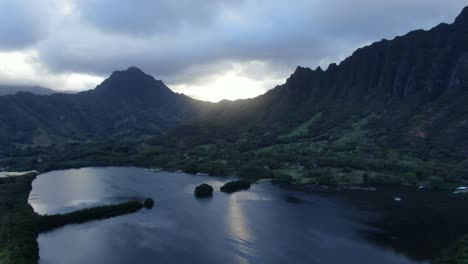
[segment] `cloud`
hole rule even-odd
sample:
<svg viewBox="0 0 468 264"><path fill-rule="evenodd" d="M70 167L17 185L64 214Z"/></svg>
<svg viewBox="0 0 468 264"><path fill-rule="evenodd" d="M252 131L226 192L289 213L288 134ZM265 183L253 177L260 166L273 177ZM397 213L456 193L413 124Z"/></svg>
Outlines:
<svg viewBox="0 0 468 264"><path fill-rule="evenodd" d="M0 21L0 50L15 50L24 48L33 45L46 37L53 22L53 16L60 16L60 12L53 12L60 7L59 2L55 0L32 1L26 0L0 0L0 8L1 12Z"/></svg>
<svg viewBox="0 0 468 264"><path fill-rule="evenodd" d="M195 1L191 0L165 1L141 0L137 2L130 0L123 0L119 1L109 0L82 0L78 2L78 10L82 15L85 20L103 31L107 31L132 35L144 35L174 31L181 27L198 28L209 26L216 18L222 9L242 2L244 0L213 0Z"/></svg>
<svg viewBox="0 0 468 264"><path fill-rule="evenodd" d="M199 77L194 77L190 83L180 82L182 83L175 83L170 87L176 91L198 99L206 100L216 102L224 99L233 100L241 98L251 98L259 95L272 88L278 84L284 82L284 78L282 69L263 62L255 61L247 63L233 63L223 66L225 70L221 70L216 71L207 69L205 74L197 75ZM222 65L212 65L220 69Z"/></svg>
<svg viewBox="0 0 468 264"><path fill-rule="evenodd" d="M389 1L383 0L268 0L207 0L203 1L189 0L172 1L168 0L150 1L114 0L45 0L55 3L55 8L39 6L32 1L20 0L17 6L1 0L0 5L10 5L12 19L9 25L23 28L25 35L0 29L0 36L11 34L11 40L0 45L19 48L31 46L37 53L36 60L51 74L62 75L79 74L89 76L106 76L113 71L135 65L167 83L179 91L188 91L196 96L213 91L213 83L221 84L230 81L244 86L238 97L247 97L273 87L276 82L283 80L299 65L315 68L319 65L325 67L332 62L338 62L348 56L358 47L383 38L392 38L413 29L423 28L428 29L440 22L451 22L466 4L465 0L442 1L438 0ZM60 15L48 17L44 16L54 10ZM33 15L30 10L39 10Z"/></svg>
<svg viewBox="0 0 468 264"><path fill-rule="evenodd" d="M18 52L14 51L10 52L0 52L0 61L9 63L0 63L0 76L1 84L16 85L38 85L51 88L62 91L84 90L94 88L96 84L103 81L103 77L77 73L62 73L58 74L50 71L45 67L41 63L38 59L38 54L36 50L32 49L28 49Z"/></svg>

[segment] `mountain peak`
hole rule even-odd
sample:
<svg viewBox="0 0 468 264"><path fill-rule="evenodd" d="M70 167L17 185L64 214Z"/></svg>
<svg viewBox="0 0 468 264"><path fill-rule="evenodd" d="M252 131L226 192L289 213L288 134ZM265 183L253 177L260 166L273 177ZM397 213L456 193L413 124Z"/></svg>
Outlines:
<svg viewBox="0 0 468 264"><path fill-rule="evenodd" d="M112 72L114 73L110 76L115 75L120 75L124 74L125 75L142 76L150 76L144 72L139 68L135 66L131 66L125 70L118 71Z"/></svg>
<svg viewBox="0 0 468 264"><path fill-rule="evenodd" d="M126 70L124 71L131 72L139 72L144 73L141 69L136 66L131 66Z"/></svg>
<svg viewBox="0 0 468 264"><path fill-rule="evenodd" d="M455 20L455 24L462 25L468 24L468 6L464 8L460 14Z"/></svg>
<svg viewBox="0 0 468 264"><path fill-rule="evenodd" d="M160 80L157 80L152 76L144 72L137 67L132 66L125 70L113 72L109 78L108 78L95 89L101 92L111 93L116 95L129 96L137 95L139 96L160 95L172 93L170 89Z"/></svg>
<svg viewBox="0 0 468 264"><path fill-rule="evenodd" d="M293 75L297 75L310 73L312 71L311 69L307 67L297 66L296 70L294 71Z"/></svg>

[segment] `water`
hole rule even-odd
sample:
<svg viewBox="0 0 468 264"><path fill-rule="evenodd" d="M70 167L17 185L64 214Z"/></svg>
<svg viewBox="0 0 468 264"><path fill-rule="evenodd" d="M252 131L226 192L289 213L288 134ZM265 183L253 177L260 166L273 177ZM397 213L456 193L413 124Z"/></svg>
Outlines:
<svg viewBox="0 0 468 264"><path fill-rule="evenodd" d="M10 177L17 176L21 176L29 173L36 172L38 171L30 171L16 172L0 171L0 178Z"/></svg>
<svg viewBox="0 0 468 264"><path fill-rule="evenodd" d="M156 173L140 168L85 168L50 172L39 176L33 183L33 189L30 195L30 203L39 214L63 213L95 205L121 202L133 199L155 198L156 204L152 210L142 210L133 214L76 225L69 225L53 231L40 234L38 240L40 251L40 264L70 263L98 263L102 264L129 263L338 263L384 264L429 263L409 258L402 251L398 252L375 241L364 237L361 233L374 230L368 223L380 218L380 211L357 206L342 195L335 195L301 192L280 188L269 183L255 184L250 190L231 194L215 192L214 197L206 199L196 199L193 194L194 187L203 182L211 184L217 191L226 179L165 172Z"/></svg>

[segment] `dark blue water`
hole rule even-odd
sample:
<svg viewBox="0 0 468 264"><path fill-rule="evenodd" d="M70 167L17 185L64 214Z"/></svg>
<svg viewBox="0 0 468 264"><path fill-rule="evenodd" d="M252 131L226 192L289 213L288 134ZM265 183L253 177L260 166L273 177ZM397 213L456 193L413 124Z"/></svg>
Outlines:
<svg viewBox="0 0 468 264"><path fill-rule="evenodd" d="M30 203L39 214L50 214L70 211L91 206L126 201L130 199L153 197L157 205L151 210L145 210L129 215L77 225L70 225L38 236L41 264L84 263L114 264L123 263L331 263L389 264L421 263L393 250L382 247L361 236L362 231L371 229L366 223L378 217L377 213L367 210L359 209L344 199L332 196L286 190L267 183L253 185L250 190L231 194L215 192L214 197L207 199L196 199L193 194L194 187L203 182L213 185L217 191L226 179L165 172L155 173L141 168L83 168L83 169L56 171L40 175L33 183Z"/></svg>

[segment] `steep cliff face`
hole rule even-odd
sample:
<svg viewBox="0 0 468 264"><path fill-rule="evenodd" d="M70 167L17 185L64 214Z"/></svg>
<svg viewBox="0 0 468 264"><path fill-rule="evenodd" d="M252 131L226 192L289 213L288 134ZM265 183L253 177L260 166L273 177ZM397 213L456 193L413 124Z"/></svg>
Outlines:
<svg viewBox="0 0 468 264"><path fill-rule="evenodd" d="M366 136L370 140L377 140L388 147L404 148L416 145L426 148L443 148L453 150L460 153L468 150L468 43L468 8L465 8L453 24L441 24L428 31L417 30L391 40L383 40L359 49L338 65L333 63L325 70L298 67L285 83L254 99L220 103L204 120L203 126L209 126L219 133L229 134L233 131L248 131L262 129L267 133L286 132L294 128L320 113L320 119L310 124L308 137L327 138L333 143L333 133L341 133L345 123L365 121L365 128L372 132Z"/></svg>
<svg viewBox="0 0 468 264"><path fill-rule="evenodd" d="M468 11L466 7L462 13L452 25L442 24L428 31L418 30L392 40L383 40L366 47L359 49L338 65L332 63L326 71L319 68L315 71L305 68L298 67L296 71L283 86L278 88L282 92L276 92L276 96L289 95L297 99L293 103L305 104L312 103L320 105L326 105L342 99L349 103L368 102L374 100L387 104L404 102L415 98L422 103L432 103L447 93L465 93L467 88L466 78L466 72L468 53L468 28L467 15Z"/></svg>
<svg viewBox="0 0 468 264"><path fill-rule="evenodd" d="M285 83L254 99L208 104L172 92L164 84L134 67L113 74L94 90L73 95L59 94L47 96L39 96L26 93L0 97L0 142L47 144L56 140L71 139L83 140L111 135L139 136L158 133L185 124L191 124L171 132L189 141L194 136L201 140L227 136L232 139L253 131L250 137L257 141L285 139L292 141L306 137L318 140L326 140L331 144L338 140L342 144L344 135L358 126L366 131L356 143L364 141L374 141L380 146L388 148L411 148L424 151L437 148L447 152L466 153L468 146L468 42L468 8L464 8L453 24L441 24L428 31L418 30L392 40L383 40L359 49L338 65L332 64L325 70L298 67ZM292 136L282 137L302 124L307 132Z"/></svg>

